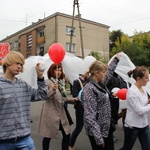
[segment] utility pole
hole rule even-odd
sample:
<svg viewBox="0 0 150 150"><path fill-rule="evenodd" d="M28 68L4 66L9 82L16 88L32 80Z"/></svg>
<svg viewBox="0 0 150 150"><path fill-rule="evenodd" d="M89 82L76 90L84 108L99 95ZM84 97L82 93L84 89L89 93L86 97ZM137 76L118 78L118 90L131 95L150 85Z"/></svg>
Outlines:
<svg viewBox="0 0 150 150"><path fill-rule="evenodd" d="M25 27L27 27L27 13L26 16Z"/></svg>
<svg viewBox="0 0 150 150"><path fill-rule="evenodd" d="M73 13L72 24L71 29L70 33L71 31L70 36L70 44L69 51L71 54L72 41L74 33L74 21L75 15L74 17L75 13L75 5L77 5L78 14L78 18L80 31L80 40L81 44L82 58L84 58L84 52L83 41L82 30L81 21L81 17L80 13L78 0L74 0L73 9Z"/></svg>

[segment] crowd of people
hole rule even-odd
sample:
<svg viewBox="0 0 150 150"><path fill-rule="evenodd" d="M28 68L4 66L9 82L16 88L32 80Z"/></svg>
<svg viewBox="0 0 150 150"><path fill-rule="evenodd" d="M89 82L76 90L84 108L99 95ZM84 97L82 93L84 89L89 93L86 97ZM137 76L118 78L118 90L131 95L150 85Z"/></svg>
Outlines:
<svg viewBox="0 0 150 150"><path fill-rule="evenodd" d="M119 118L120 120L119 111L119 99L112 91L113 88L127 88L127 84L119 75L114 72L121 58L121 54L117 53L109 65L108 65L96 60L90 66L88 71L83 74L80 74L78 79L74 80L72 87L72 97L68 97L66 89L66 78L63 69L62 64L52 64L47 71L47 75L48 79L45 80L43 76L43 70L39 70L39 62L35 66L37 74L37 82L38 88L34 88L24 81L15 77L21 72L23 72L23 67L25 60L22 54L18 52L12 51L4 58L2 66L3 68L3 75L0 79L0 121L1 119L0 128L0 150L35 150L34 142L30 135L31 134L30 127L30 109L31 101L38 101L42 99L43 103L39 120L38 133L43 137L41 150L49 150L52 139L58 139L59 130L62 134L61 150L75 150L76 145L75 144L78 137L84 127L87 136L92 150L115 150L114 141L114 134ZM136 83L132 83L128 89L126 98L127 104L123 122L124 134L124 142L120 150L132 150L134 144L137 138L139 139L142 150L150 150L150 134L148 122L147 113L150 112L150 100L147 93L143 87L146 85L149 80L149 72L147 68L143 66L138 66L126 73L134 79ZM73 104L75 109L75 123L72 119L68 109L68 104ZM74 123L75 125L74 131L69 127Z"/></svg>

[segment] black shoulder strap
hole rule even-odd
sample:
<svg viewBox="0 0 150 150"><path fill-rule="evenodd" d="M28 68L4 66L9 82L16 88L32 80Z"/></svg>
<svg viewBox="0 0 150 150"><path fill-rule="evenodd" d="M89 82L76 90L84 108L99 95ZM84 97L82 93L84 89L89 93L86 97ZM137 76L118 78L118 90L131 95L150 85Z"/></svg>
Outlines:
<svg viewBox="0 0 150 150"><path fill-rule="evenodd" d="M79 81L81 89L83 89L83 85L80 79L76 79Z"/></svg>

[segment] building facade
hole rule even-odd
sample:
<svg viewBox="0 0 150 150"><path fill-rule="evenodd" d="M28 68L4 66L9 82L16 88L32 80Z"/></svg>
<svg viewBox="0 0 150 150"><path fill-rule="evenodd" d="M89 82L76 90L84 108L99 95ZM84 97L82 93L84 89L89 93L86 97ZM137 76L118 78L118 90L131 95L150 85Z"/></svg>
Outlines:
<svg viewBox="0 0 150 150"><path fill-rule="evenodd" d="M10 45L10 50L14 50L19 51L23 54L25 58L32 56L40 55L42 56L47 53L49 48L51 44L55 43L59 43L63 45L67 52L73 53L73 54L77 56L82 57L81 40L80 28L82 28L82 39L84 47L84 56L85 56L89 55L91 51L98 51L103 55L105 60L109 60L109 26L99 23L81 18L80 19L81 23L81 27L79 27L79 18L77 17L74 18L74 24L73 31L72 42L70 42L71 37L72 25L72 21L73 17L70 15L65 14L57 12L57 13L43 19L39 19L38 21L27 27L11 35L6 37L5 39L1 40L1 42L8 42ZM73 43L71 45L71 50L70 47L70 43Z"/></svg>

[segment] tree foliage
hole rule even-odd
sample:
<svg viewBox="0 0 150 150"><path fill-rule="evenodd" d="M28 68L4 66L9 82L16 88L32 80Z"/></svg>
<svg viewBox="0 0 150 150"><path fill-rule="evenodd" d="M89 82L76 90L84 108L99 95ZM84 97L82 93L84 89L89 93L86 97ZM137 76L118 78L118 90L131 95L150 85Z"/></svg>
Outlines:
<svg viewBox="0 0 150 150"><path fill-rule="evenodd" d="M137 32L133 35L135 36L130 37L127 35L123 34L119 40L118 38L115 42L115 45L110 52L110 56L112 56L117 53L122 51L129 56L129 57L133 63L137 66L137 65L141 65L150 66L150 59L149 61L150 55L150 35L148 33L144 33L140 32L140 33Z"/></svg>
<svg viewBox="0 0 150 150"><path fill-rule="evenodd" d="M106 63L103 56L102 55L99 51L91 51L90 55L94 57L95 59L104 63Z"/></svg>
<svg viewBox="0 0 150 150"><path fill-rule="evenodd" d="M120 30L116 30L118 31L114 31L110 32L109 38L110 40L110 51L112 51L113 47L116 47L115 41L117 41L117 40L121 42L121 38L123 34L124 33Z"/></svg>

